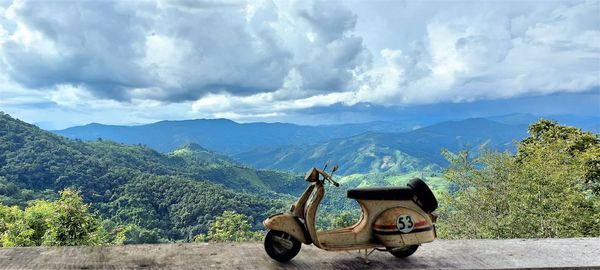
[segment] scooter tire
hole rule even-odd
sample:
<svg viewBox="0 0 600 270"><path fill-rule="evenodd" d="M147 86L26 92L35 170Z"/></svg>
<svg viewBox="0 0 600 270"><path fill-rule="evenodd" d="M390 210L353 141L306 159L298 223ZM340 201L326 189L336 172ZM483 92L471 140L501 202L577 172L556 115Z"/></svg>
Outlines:
<svg viewBox="0 0 600 270"><path fill-rule="evenodd" d="M269 230L266 235L264 241L264 247L267 254L273 259L280 262L286 262L290 260L296 256L299 252L301 248L301 242L296 239L292 236L282 231L273 230ZM277 238L284 239L285 241L289 241L288 245L292 246L285 247L279 243Z"/></svg>
<svg viewBox="0 0 600 270"><path fill-rule="evenodd" d="M413 191L418 198L421 203L421 206L425 212L430 213L434 211L438 207L438 203L432 191L423 180L416 178L411 180L407 185L413 189Z"/></svg>
<svg viewBox="0 0 600 270"><path fill-rule="evenodd" d="M419 246L420 245L411 245L401 248L387 248L388 252L389 252L396 257L401 258L405 258L415 253Z"/></svg>

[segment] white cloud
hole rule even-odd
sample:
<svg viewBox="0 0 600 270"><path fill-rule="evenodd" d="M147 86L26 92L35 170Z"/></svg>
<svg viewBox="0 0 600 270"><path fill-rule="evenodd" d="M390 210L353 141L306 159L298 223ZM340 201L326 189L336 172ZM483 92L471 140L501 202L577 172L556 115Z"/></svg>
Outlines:
<svg viewBox="0 0 600 270"><path fill-rule="evenodd" d="M365 84L358 92L359 101L366 101L386 105L436 103L446 101L458 102L484 99L507 98L535 94L548 94L567 91L577 92L590 90L600 85L600 32L599 1L591 1L574 4L557 5L552 11L540 6L546 12L536 12L535 8L517 16L508 11L476 8L478 13L464 11L450 14L440 11L438 16L428 22L423 39L413 45L413 52L406 53L399 50L383 49L380 54L384 64L369 70L370 82Z"/></svg>
<svg viewBox="0 0 600 270"><path fill-rule="evenodd" d="M358 1L344 3L328 1L133 1L43 2L19 0L7 5L0 5L0 95L0 105L15 109L29 104L52 103L64 113L70 111L102 118L100 112L105 111L107 115L128 114L119 121L144 122L163 117L174 119L202 117L226 117L236 119L280 119L312 108L363 103L390 106L470 101L556 93L586 91L600 86L600 1L587 1L502 3L444 2L433 5L409 1L401 3L376 2L368 4Z"/></svg>
<svg viewBox="0 0 600 270"><path fill-rule="evenodd" d="M39 2L22 0L14 2L5 13L5 18L18 26L12 32L3 34L5 41L0 48L3 65L14 80L30 88L49 88L63 84L83 85L99 97L125 101L135 98L155 99L170 102L194 100L212 92L226 92L237 95L244 95L274 91L281 88L288 73L293 69L301 74L309 91L322 92L346 90L352 78L351 71L365 64L369 60L361 38L349 35L357 18L353 13L336 5L317 2L304 7L305 2L291 3L287 2L253 1L247 3L239 1L220 2L206 1L112 2L114 1L76 2L67 5L63 2ZM315 41L311 43L306 34L311 31L316 32ZM319 24L318 20L327 20L326 24ZM143 88L150 91L135 91Z"/></svg>
<svg viewBox="0 0 600 270"><path fill-rule="evenodd" d="M276 116L281 116L287 111L300 110L320 106L329 106L334 104L351 102L354 98L354 92L336 92L324 94L314 95L305 98L289 99L277 99L279 92L277 91L273 93L261 93L242 97L229 94L211 94L192 103L192 110L195 112L208 112L210 116L215 117L231 112L236 112L236 117L231 119L243 120L245 115L249 118L254 118Z"/></svg>

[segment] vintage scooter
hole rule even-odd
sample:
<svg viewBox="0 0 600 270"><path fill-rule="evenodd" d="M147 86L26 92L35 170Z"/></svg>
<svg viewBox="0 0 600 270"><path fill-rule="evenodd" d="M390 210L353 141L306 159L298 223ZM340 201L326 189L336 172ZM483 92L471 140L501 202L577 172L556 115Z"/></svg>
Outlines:
<svg viewBox="0 0 600 270"><path fill-rule="evenodd" d="M368 256L375 250L388 251L395 256L402 258L412 255L417 249L420 244L433 241L436 237L436 231L434 225L438 216L432 213L437 207L437 200L427 185L421 179L415 179L409 182L407 187L384 187L351 189L347 191L347 197L357 200L362 210L361 216L358 222L350 227L324 231L316 231L315 227L317 210L324 195L324 185L326 181L337 187L340 185L325 171L327 164L324 169L312 168L306 173L305 180L311 184L298 200L293 204L288 212L272 215L262 223L269 229L264 241L264 246L268 255L275 260L282 262L288 261L297 255L301 247L301 243L314 245L319 248L330 251L364 250L364 260L368 263ZM333 167L332 174L337 170L338 166Z"/></svg>

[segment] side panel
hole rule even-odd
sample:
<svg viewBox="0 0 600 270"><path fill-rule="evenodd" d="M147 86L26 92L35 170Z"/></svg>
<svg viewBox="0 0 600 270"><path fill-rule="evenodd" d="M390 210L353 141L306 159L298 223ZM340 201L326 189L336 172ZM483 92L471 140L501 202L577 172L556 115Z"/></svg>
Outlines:
<svg viewBox="0 0 600 270"><path fill-rule="evenodd" d="M434 229L431 219L424 213L420 213L412 209L401 207L395 207L387 210L381 213L376 220L373 226L373 232L376 238L383 244L388 247L394 247L398 246L419 244L433 241L435 237Z"/></svg>
<svg viewBox="0 0 600 270"><path fill-rule="evenodd" d="M386 211L390 209L405 208L417 213L421 213L422 215L426 215L414 201L410 200L393 201L391 200L357 200L361 206L363 214L362 218L359 223L355 224L350 228L344 228L330 231L318 232L319 243L323 249L334 251L338 250L365 249L376 247L386 246L374 233L373 228L377 219ZM402 237L398 235L390 237L393 239L402 241ZM394 245L389 247L397 247L397 241L387 242ZM405 245L403 241L401 245Z"/></svg>
<svg viewBox="0 0 600 270"><path fill-rule="evenodd" d="M314 183L310 185L309 185L300 198L294 203L292 212L291 214L297 217L303 218L304 219L305 218L304 213L305 215L304 210L306 202L314 189L315 185Z"/></svg>
<svg viewBox="0 0 600 270"><path fill-rule="evenodd" d="M301 242L305 244L311 244L310 238L305 237L305 230L297 219L293 216L287 213L283 213L276 215L272 216L263 221L264 226L270 229L275 230L282 231L288 233L295 238Z"/></svg>
<svg viewBox="0 0 600 270"><path fill-rule="evenodd" d="M324 195L324 190L323 185L317 182L317 183L306 203L304 217L305 215L306 228L307 228L314 245L318 247L321 247L320 241L317 234L316 229L316 218L318 207Z"/></svg>

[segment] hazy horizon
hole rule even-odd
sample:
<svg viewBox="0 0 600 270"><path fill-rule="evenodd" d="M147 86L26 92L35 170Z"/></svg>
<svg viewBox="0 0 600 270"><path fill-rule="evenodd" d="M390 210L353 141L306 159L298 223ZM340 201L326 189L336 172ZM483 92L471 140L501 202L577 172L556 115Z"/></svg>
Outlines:
<svg viewBox="0 0 600 270"><path fill-rule="evenodd" d="M56 127L46 125L46 123L30 122L48 130L56 130L91 124L126 126L132 126L145 125L163 121L210 120L226 119L239 123L284 123L313 126L343 124L355 124L375 122L410 122L421 127L446 121L456 121L473 118L487 118L512 115L525 115L546 118L570 116L572 118L595 118L600 119L600 106L594 106L600 103L600 92L592 91L587 93L573 94L556 94L543 97L528 97L504 100L486 101L467 103L455 103L424 105L416 105L399 108L390 108L369 106L370 110L366 117L354 119L346 117L347 122L337 119L311 122L309 117L298 122L293 119L273 120L254 119L245 121L236 119L222 118L179 118L150 120L146 122L135 122L127 123L116 121L94 122L94 121ZM504 111L508 103L514 111ZM581 101L577 102L564 102L569 99ZM355 108L346 108L346 114ZM320 117L320 113L313 117ZM362 110L368 107L363 106Z"/></svg>

